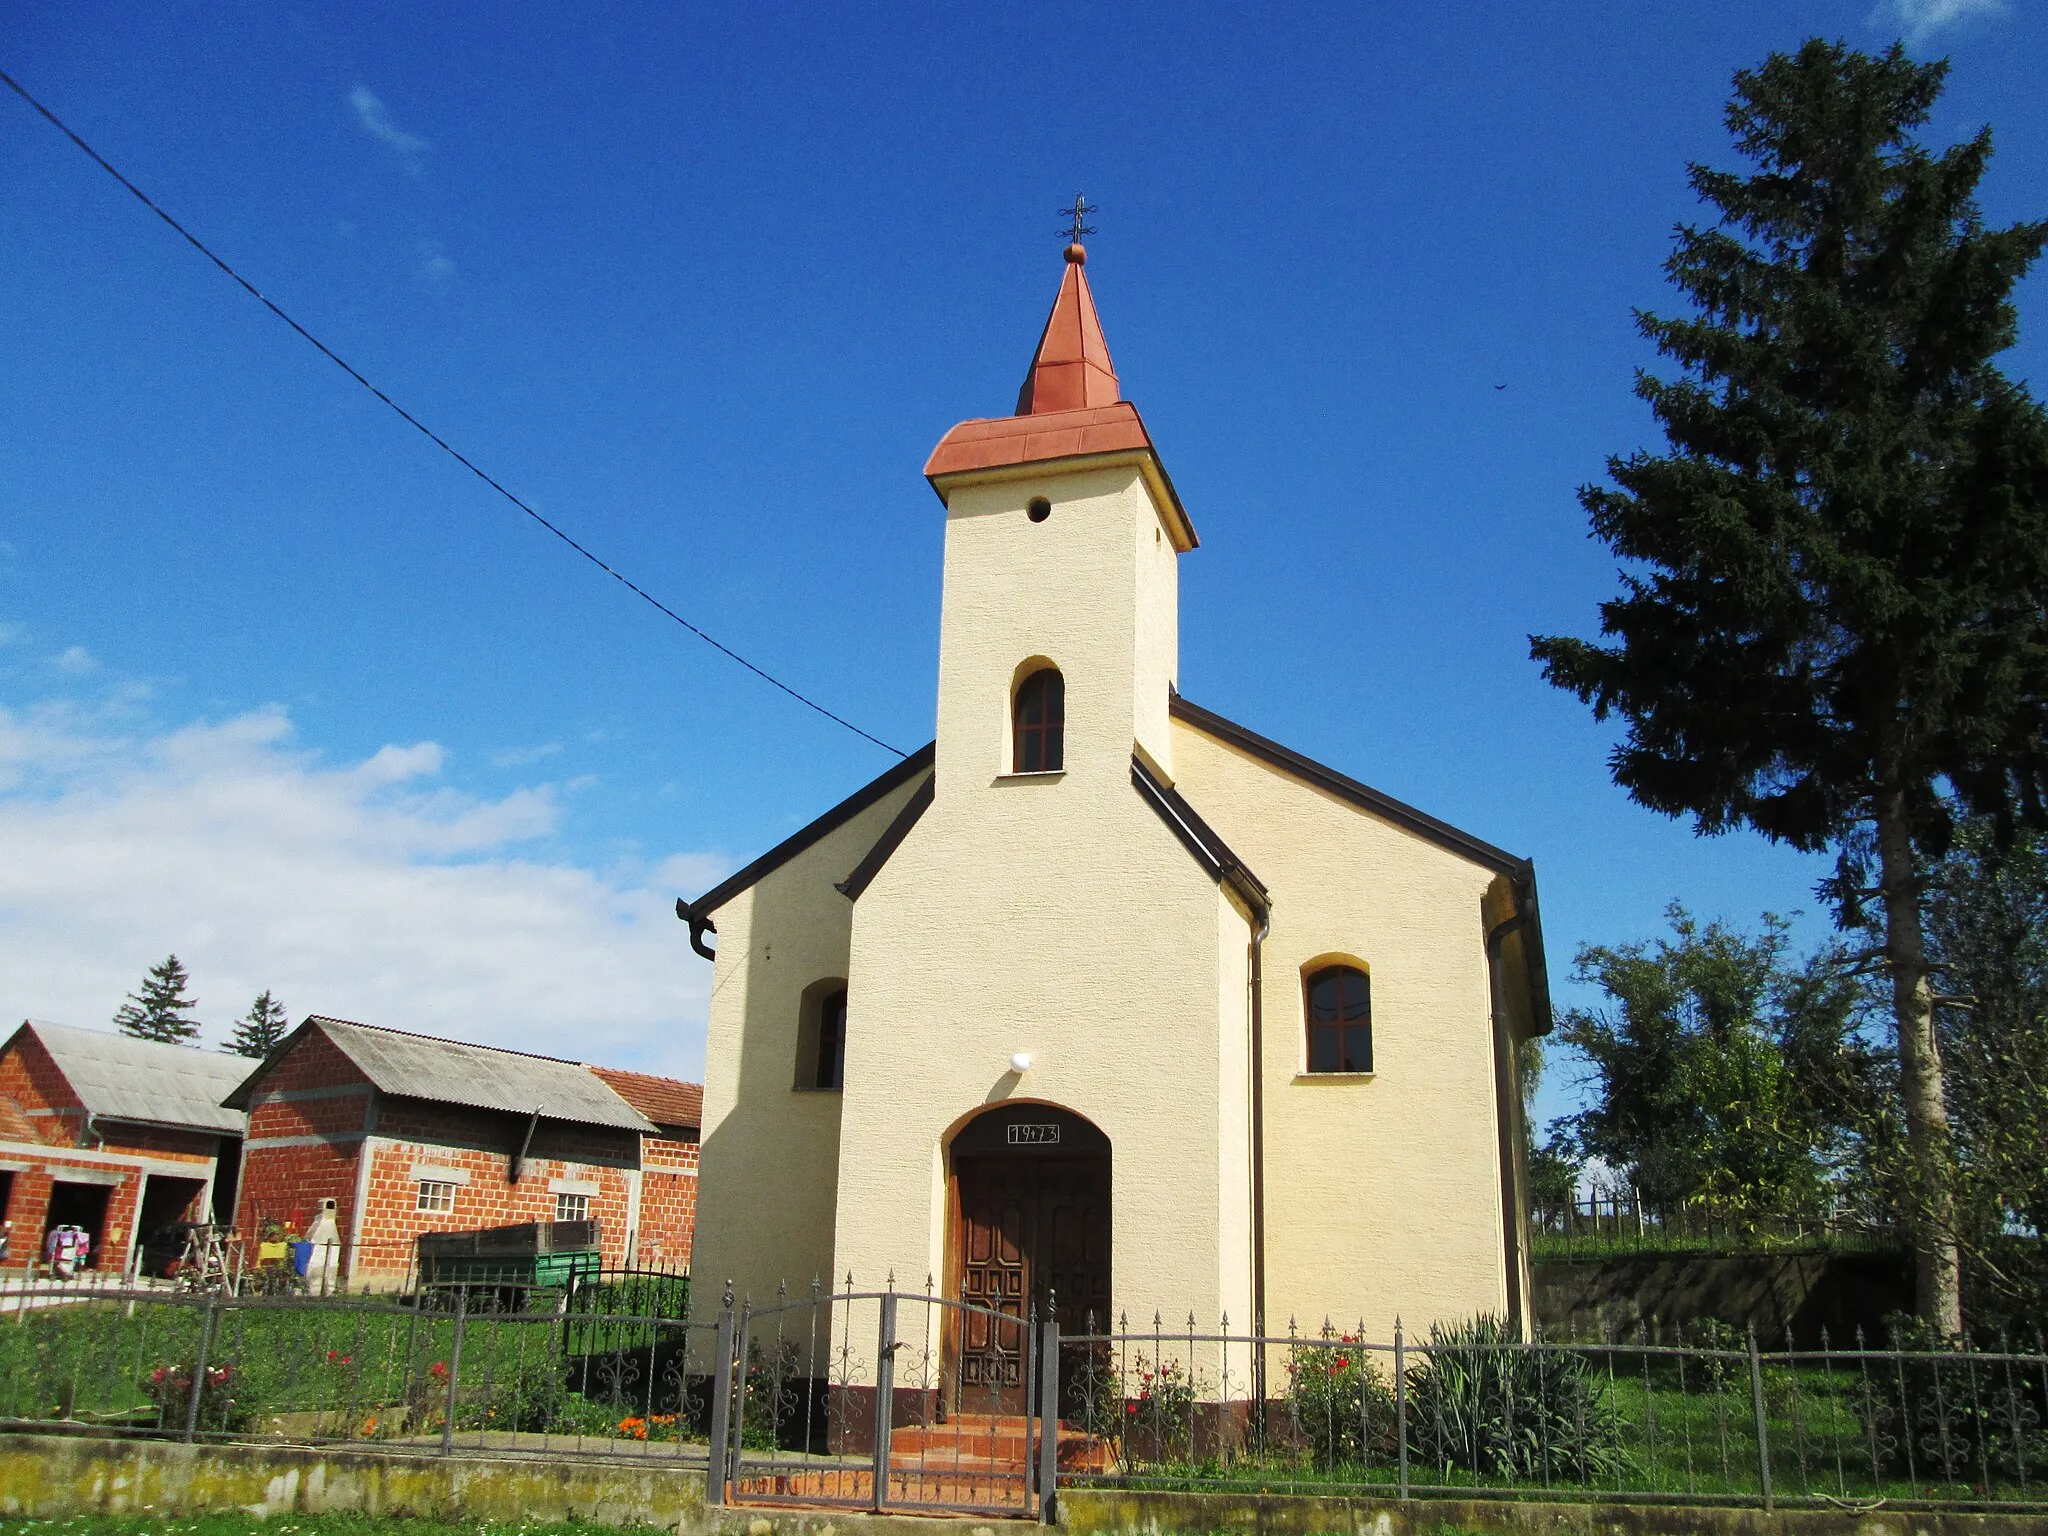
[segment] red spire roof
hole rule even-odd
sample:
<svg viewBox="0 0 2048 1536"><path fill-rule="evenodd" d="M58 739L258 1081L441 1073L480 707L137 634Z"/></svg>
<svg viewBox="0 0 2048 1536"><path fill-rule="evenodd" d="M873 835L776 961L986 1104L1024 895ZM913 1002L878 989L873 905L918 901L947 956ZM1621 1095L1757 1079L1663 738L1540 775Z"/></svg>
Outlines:
<svg viewBox="0 0 2048 1536"><path fill-rule="evenodd" d="M1062 284L1019 395L1015 414L1020 417L1111 405L1120 401L1119 385L1084 271L1086 251L1077 241L1065 249L1066 267Z"/></svg>
<svg viewBox="0 0 2048 1536"><path fill-rule="evenodd" d="M1011 474L1028 465L1075 459L1138 461L1160 506L1177 549L1190 550L1199 543L1135 407L1123 399L1085 275L1085 251L1077 242L1066 249L1066 271L1012 417L962 421L944 436L927 461L924 473L942 499L967 475Z"/></svg>

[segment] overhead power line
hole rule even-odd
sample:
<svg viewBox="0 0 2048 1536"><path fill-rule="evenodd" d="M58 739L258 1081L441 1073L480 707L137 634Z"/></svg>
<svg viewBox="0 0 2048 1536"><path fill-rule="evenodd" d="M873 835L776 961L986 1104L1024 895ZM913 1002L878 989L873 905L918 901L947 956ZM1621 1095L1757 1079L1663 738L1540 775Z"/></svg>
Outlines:
<svg viewBox="0 0 2048 1536"><path fill-rule="evenodd" d="M451 458L568 547L671 620L742 667L805 706L877 746L902 758L909 754L865 730L766 671L675 611L555 524L407 410L257 288L91 146L9 74L0 69L0 80L191 246L341 370Z"/></svg>

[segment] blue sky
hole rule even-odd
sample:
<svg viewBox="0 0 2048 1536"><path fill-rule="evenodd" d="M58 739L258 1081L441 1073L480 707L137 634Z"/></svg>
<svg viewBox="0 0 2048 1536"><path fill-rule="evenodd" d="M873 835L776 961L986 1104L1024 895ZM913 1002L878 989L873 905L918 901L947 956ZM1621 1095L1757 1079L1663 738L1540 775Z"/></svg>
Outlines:
<svg viewBox="0 0 2048 1536"><path fill-rule="evenodd" d="M1834 0L1705 6L810 6L55 4L18 0L0 27L3 65L309 327L482 464L707 630L890 742L914 748L932 733L941 519L919 466L953 421L1006 412L1061 272L1054 210L1080 189L1099 206L1089 270L1127 397L1140 404L1204 540L1183 562L1182 689L1188 696L1538 861L1560 1002L1576 945L1648 935L1674 896L1708 916L1811 909L1816 864L1742 835L1707 841L1632 806L1605 775L1610 733L1536 677L1527 634L1590 631L1614 577L1572 494L1612 453L1655 442L1629 378L1648 358L1630 309L1673 304L1659 273L1674 222L1694 215L1684 162L1731 160L1720 118L1732 71L1816 33L1955 59L1934 139L1995 125L1988 217L2037 217L2048 198L2048 10L2032 0ZM885 768L888 756L781 697L587 568L389 416L10 97L0 112L0 845L0 1014L103 1023L148 963L176 948L217 1035L264 985L293 1008L682 1072L699 1070L707 976L667 909ZM2009 372L2041 378L2043 278L2034 277Z"/></svg>

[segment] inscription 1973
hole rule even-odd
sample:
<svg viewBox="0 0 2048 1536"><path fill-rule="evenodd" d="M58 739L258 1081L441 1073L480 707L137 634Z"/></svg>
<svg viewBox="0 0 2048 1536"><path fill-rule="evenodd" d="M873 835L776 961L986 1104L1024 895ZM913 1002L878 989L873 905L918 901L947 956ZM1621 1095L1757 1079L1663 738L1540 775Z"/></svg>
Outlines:
<svg viewBox="0 0 2048 1536"><path fill-rule="evenodd" d="M1013 1123L1007 1127L1007 1142L1013 1145L1043 1145L1060 1143L1060 1124Z"/></svg>

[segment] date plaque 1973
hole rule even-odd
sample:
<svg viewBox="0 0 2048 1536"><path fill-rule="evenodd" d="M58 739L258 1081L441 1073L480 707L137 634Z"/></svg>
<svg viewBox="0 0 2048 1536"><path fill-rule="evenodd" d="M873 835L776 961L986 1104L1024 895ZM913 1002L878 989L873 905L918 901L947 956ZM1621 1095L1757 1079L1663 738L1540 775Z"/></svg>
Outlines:
<svg viewBox="0 0 2048 1536"><path fill-rule="evenodd" d="M1012 1145L1040 1145L1059 1144L1061 1127L1058 1123L1012 1123L1007 1128L1007 1142Z"/></svg>

